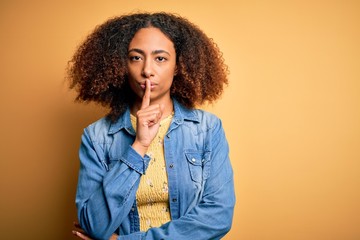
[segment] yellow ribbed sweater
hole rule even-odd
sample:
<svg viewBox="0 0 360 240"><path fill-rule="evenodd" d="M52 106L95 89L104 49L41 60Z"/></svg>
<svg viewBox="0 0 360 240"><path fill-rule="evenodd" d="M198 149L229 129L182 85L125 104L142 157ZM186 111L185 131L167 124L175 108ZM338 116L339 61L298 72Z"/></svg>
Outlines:
<svg viewBox="0 0 360 240"><path fill-rule="evenodd" d="M163 144L165 135L170 125L173 115L172 113L171 115L161 121L158 133L152 142L148 149L147 154L151 159L145 174L141 177L139 187L136 194L137 203L140 220L140 231L146 231L152 227L158 227L171 220L169 208L169 204L167 175L164 154L164 148ZM136 128L136 117L131 114L131 122L135 130Z"/></svg>

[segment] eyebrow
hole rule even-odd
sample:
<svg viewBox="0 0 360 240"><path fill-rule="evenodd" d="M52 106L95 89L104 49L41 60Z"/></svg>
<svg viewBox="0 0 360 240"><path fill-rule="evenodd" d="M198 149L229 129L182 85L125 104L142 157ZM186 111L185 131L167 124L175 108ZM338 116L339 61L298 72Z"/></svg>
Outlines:
<svg viewBox="0 0 360 240"><path fill-rule="evenodd" d="M155 50L151 52L152 55L161 54L159 53L164 53L170 56L170 53L164 50ZM128 52L128 53L132 52L136 52L141 54L144 55L145 55L145 52L143 50L136 48L132 48L134 49L130 49Z"/></svg>

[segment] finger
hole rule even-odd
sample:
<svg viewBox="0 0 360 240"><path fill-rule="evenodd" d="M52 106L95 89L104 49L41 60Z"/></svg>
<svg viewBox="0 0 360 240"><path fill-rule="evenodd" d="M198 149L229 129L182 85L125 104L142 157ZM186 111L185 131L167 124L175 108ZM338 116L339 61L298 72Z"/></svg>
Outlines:
<svg viewBox="0 0 360 240"><path fill-rule="evenodd" d="M151 83L150 80L146 79L145 90L144 95L142 101L141 109L148 107L150 104L151 87Z"/></svg>
<svg viewBox="0 0 360 240"><path fill-rule="evenodd" d="M163 104L160 104L159 106L158 104L156 109L151 116L152 122L155 123L155 124L160 122L162 118L163 114L163 110L164 110Z"/></svg>
<svg viewBox="0 0 360 240"><path fill-rule="evenodd" d="M160 105L152 105L147 108L142 110L141 110L137 113L138 123L140 123L145 126L151 126L157 123L161 120L163 114L162 109Z"/></svg>
<svg viewBox="0 0 360 240"><path fill-rule="evenodd" d="M86 235L78 231L72 231L73 235L74 235L81 239L86 240L93 240L90 238Z"/></svg>
<svg viewBox="0 0 360 240"><path fill-rule="evenodd" d="M160 105L159 104L155 104L147 107L148 108L140 109L136 114L137 118L142 118L150 116L156 114L162 114L162 110Z"/></svg>
<svg viewBox="0 0 360 240"><path fill-rule="evenodd" d="M83 230L78 222L73 222L73 224L75 228L75 230L73 230L73 233L77 232L82 234L86 236L87 236L86 232Z"/></svg>
<svg viewBox="0 0 360 240"><path fill-rule="evenodd" d="M76 229L76 231L83 233L85 233L85 231L83 230L78 222L73 222L73 224Z"/></svg>

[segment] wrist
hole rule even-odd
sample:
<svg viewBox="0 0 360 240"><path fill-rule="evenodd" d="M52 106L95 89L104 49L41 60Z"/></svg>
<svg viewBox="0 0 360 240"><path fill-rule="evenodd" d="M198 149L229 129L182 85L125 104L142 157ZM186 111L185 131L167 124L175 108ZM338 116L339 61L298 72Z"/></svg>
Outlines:
<svg viewBox="0 0 360 240"><path fill-rule="evenodd" d="M132 143L132 148L137 152L143 157L144 157L148 149L148 146L145 146L139 142L135 140L133 144Z"/></svg>

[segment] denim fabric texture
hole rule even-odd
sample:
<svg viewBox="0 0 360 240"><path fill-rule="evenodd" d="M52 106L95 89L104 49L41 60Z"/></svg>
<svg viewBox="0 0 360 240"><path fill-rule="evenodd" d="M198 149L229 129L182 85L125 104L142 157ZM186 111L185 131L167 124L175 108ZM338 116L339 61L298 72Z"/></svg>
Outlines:
<svg viewBox="0 0 360 240"><path fill-rule="evenodd" d="M142 157L131 146L135 138L135 132L131 124L129 108L116 122L111 122L105 117L90 125L84 131L79 152L80 164L76 201L79 222L83 229L93 237L97 239L109 239L114 232L119 234L118 239L177 240L188 239L199 240L220 239L231 229L235 200L233 173L229 157L229 148L221 122L215 115L201 110L185 108L174 99L174 116L172 122L164 139L164 148L168 181L171 221L157 228L151 228L146 232L140 232L139 218L136 203L136 193L141 176L145 173L150 160L149 156Z"/></svg>

